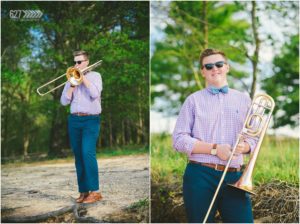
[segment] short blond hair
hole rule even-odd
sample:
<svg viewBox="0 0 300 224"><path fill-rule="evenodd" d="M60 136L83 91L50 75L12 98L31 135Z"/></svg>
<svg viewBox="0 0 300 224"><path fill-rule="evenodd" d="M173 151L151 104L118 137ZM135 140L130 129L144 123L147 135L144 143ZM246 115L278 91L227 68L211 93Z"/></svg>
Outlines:
<svg viewBox="0 0 300 224"><path fill-rule="evenodd" d="M224 52L221 51L216 49L205 49L205 50L201 52L199 61L200 63L200 67L203 68L203 60L204 58L209 56L212 55L219 54L223 56L226 61L227 61L227 58Z"/></svg>
<svg viewBox="0 0 300 224"><path fill-rule="evenodd" d="M77 50L79 51L74 51L73 54L74 58L76 56L84 55L87 61L88 59L89 61L89 55L86 51L82 50Z"/></svg>

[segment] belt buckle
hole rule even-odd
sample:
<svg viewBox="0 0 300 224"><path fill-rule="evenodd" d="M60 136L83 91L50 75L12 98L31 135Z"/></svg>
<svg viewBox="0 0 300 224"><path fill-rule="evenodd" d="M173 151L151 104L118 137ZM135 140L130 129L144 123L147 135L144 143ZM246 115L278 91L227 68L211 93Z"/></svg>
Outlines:
<svg viewBox="0 0 300 224"><path fill-rule="evenodd" d="M218 169L218 165L220 164L215 164L215 168L213 168L217 171L223 171L220 169Z"/></svg>

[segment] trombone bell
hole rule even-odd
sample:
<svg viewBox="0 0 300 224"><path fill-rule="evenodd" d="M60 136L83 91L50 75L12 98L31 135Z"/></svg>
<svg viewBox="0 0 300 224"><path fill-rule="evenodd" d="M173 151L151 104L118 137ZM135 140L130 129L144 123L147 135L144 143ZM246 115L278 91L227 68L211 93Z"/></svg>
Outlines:
<svg viewBox="0 0 300 224"><path fill-rule="evenodd" d="M81 84L83 80L83 75L81 71L80 70L73 67L71 67L67 69L66 76L68 80L69 80L72 85L76 86Z"/></svg>
<svg viewBox="0 0 300 224"><path fill-rule="evenodd" d="M236 189L244 191L249 193L253 195L257 195L256 194L253 190L252 180L251 180L248 182L246 182L246 181L242 179L242 176L239 181L238 181L234 184L228 184L228 186L233 187Z"/></svg>
<svg viewBox="0 0 300 224"><path fill-rule="evenodd" d="M81 70L78 69L73 67L68 68L66 73L52 80L37 88L37 93L41 96L43 96L65 85L67 81L55 87L54 87L48 91L43 93L43 92L39 91L43 88L49 85L57 80L62 78L66 76L68 80L72 85L77 86L81 84L83 80L83 74L87 71L89 71L96 67L100 66L102 62L102 60L99 61Z"/></svg>

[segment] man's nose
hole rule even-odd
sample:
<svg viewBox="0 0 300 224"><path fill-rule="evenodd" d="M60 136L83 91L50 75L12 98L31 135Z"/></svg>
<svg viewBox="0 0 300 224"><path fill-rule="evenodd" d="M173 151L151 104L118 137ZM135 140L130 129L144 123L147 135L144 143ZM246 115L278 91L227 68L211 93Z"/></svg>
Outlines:
<svg viewBox="0 0 300 224"><path fill-rule="evenodd" d="M217 66L215 64L212 69L214 71L218 70Z"/></svg>

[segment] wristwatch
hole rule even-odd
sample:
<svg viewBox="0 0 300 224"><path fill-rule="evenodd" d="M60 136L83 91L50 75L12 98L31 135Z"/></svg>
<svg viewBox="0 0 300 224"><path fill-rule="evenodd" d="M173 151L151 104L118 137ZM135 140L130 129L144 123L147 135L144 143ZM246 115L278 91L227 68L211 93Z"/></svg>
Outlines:
<svg viewBox="0 0 300 224"><path fill-rule="evenodd" d="M212 155L217 155L217 144L213 144L213 146L210 153Z"/></svg>

